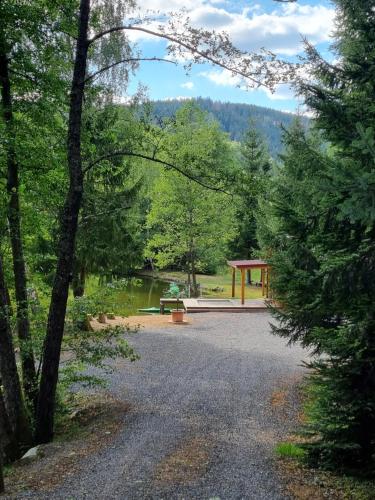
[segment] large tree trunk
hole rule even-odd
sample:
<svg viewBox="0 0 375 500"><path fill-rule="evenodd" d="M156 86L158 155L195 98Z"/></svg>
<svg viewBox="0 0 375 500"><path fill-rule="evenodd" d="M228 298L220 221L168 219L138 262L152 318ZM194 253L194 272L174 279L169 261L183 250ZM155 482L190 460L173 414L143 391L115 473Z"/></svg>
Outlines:
<svg viewBox="0 0 375 500"><path fill-rule="evenodd" d="M9 420L5 405L2 391L0 389L0 437L1 459L1 463L3 464L5 459L6 463L12 462L21 456L20 454L20 448L16 442L15 437L12 431ZM15 450L19 451L16 455Z"/></svg>
<svg viewBox="0 0 375 500"><path fill-rule="evenodd" d="M20 457L25 448L29 447L31 443L31 432L25 409L23 403L20 383L18 375L9 320L3 269L1 255L0 258L0 372L3 389L4 404L9 424L9 433L8 440L10 445L5 448L8 460L13 460Z"/></svg>
<svg viewBox="0 0 375 500"><path fill-rule="evenodd" d="M68 136L68 163L70 178L69 190L67 195L61 220L58 262L52 292L46 335L36 418L36 443L44 443L50 441L53 436L55 397L58 375L62 339L63 335L67 302L74 255L75 240L78 222L78 218L83 192L83 178L81 156L81 127L88 44L88 25L90 9L90 0L81 0L78 24L78 35L70 100Z"/></svg>
<svg viewBox="0 0 375 500"><path fill-rule="evenodd" d="M8 205L8 218L13 260L13 268L15 283L15 292L17 308L17 327L20 344L20 351L24 391L29 401L35 404L37 387L35 365L30 330L28 310L27 287L25 266L21 234L21 224L19 194L19 184L18 167L14 145L14 136L12 106L11 90L7 55L0 52L0 75L3 116L6 131L7 189L9 198Z"/></svg>

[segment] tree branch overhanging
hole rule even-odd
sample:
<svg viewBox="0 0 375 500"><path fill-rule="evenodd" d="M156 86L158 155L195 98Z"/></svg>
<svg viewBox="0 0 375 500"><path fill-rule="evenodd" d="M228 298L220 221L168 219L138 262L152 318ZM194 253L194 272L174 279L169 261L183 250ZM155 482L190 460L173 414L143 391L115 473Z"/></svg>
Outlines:
<svg viewBox="0 0 375 500"><path fill-rule="evenodd" d="M134 157L151 161L168 168L172 169L176 171L187 178L195 182L205 188L216 192L220 192L227 195L231 196L231 194L219 187L209 185L203 182L199 179L189 174L179 167L166 161L159 159L154 156L150 156L140 153L138 153L126 150L116 151L104 155L98 158L89 164L83 171L84 174L103 161L108 160L115 157L127 156Z"/></svg>
<svg viewBox="0 0 375 500"><path fill-rule="evenodd" d="M168 59L156 57L152 57L148 58L125 58L123 59L110 64L98 70L90 75L85 79L85 83L87 83L101 74L121 64L133 62L150 61L165 62L170 63L175 65L178 64L174 61Z"/></svg>
<svg viewBox="0 0 375 500"><path fill-rule="evenodd" d="M255 78L253 74L257 75L259 73L247 73L243 70L228 65L222 62L218 56L216 58L207 51L202 50L179 39L179 38L169 34L148 29L144 27L132 25L122 25L113 27L96 34L87 42L89 46L101 38L112 33L120 31L138 31L158 38L162 38L170 42L178 45L193 54L203 58L213 64L229 71L234 75L250 80L254 85L268 87L263 82Z"/></svg>

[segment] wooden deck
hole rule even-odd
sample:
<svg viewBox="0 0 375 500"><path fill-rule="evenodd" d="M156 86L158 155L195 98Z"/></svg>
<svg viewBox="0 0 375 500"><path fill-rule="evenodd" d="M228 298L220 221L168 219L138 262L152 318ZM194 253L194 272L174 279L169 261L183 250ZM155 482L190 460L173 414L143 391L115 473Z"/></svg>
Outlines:
<svg viewBox="0 0 375 500"><path fill-rule="evenodd" d="M241 300L237 299L219 299L200 298L196 299L182 299L184 307L187 313L206 312L267 312L267 300L263 299L259 299L245 300L245 304L241 304Z"/></svg>
<svg viewBox="0 0 375 500"><path fill-rule="evenodd" d="M182 299L172 298L160 298L160 314L164 314L165 310L165 306L172 305L183 305L183 301Z"/></svg>

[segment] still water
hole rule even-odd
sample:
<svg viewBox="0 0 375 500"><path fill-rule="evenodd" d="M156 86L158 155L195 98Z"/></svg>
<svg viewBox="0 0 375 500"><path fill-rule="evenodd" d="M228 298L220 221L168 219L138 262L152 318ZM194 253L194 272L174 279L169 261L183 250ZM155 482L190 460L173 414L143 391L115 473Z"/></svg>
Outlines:
<svg viewBox="0 0 375 500"><path fill-rule="evenodd" d="M113 302L114 310L117 314L134 315L140 314L138 308L159 307L160 303L160 297L164 296L171 283L147 277L143 277L135 280L136 283L130 281L125 289L116 293Z"/></svg>

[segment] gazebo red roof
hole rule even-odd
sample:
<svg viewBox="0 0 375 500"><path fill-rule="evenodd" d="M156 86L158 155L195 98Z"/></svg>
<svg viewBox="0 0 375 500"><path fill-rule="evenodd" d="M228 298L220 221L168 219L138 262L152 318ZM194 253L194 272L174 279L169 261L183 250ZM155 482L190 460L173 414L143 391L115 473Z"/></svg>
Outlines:
<svg viewBox="0 0 375 500"><path fill-rule="evenodd" d="M241 260L227 261L228 265L234 268L241 269L262 268L268 267L267 261L256 259L254 260Z"/></svg>

